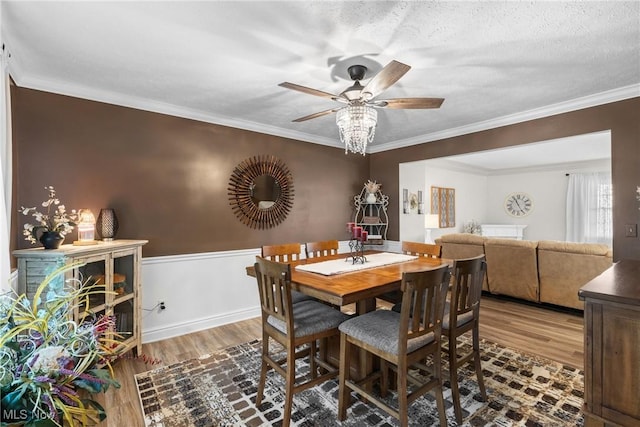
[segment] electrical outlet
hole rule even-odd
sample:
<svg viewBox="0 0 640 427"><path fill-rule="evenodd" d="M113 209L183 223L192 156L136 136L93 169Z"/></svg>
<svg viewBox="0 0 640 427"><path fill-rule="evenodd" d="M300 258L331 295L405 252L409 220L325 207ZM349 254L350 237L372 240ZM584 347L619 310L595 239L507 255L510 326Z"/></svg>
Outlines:
<svg viewBox="0 0 640 427"><path fill-rule="evenodd" d="M161 311L166 309L165 301L164 303L164 301L160 301L158 304L160 312Z"/></svg>
<svg viewBox="0 0 640 427"><path fill-rule="evenodd" d="M625 227L626 231L625 232L625 237L637 237L637 224L626 224Z"/></svg>

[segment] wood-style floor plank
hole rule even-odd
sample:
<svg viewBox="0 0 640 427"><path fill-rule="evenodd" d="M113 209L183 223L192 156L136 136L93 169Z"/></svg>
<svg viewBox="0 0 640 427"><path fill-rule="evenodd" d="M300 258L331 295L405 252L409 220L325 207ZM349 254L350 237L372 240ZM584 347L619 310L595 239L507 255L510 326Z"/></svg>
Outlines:
<svg viewBox="0 0 640 427"><path fill-rule="evenodd" d="M494 297L484 297L481 304L481 314L480 333L481 337L519 350L554 360L582 370L584 357L583 346L583 321L581 313L558 311L542 306L510 301Z"/></svg>
<svg viewBox="0 0 640 427"><path fill-rule="evenodd" d="M582 315L571 312L556 311L539 305L527 304L489 296L482 299L480 334L482 338L513 348L550 359L581 369L583 365L583 326ZM117 390L110 390L104 395L97 396L107 411L108 417L100 426L118 427L122 426L143 427L142 414L134 378L135 374L196 357L261 337L260 317L156 342L143 344L143 354L161 360L160 364L156 365L145 364L139 359L126 358L117 362L115 368L115 374L122 386ZM384 303L379 303L380 308L386 307Z"/></svg>

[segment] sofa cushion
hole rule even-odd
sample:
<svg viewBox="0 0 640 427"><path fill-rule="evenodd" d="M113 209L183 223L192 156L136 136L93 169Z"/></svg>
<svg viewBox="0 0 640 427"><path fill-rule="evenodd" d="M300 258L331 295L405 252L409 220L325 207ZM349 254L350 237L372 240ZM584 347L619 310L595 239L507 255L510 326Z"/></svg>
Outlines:
<svg viewBox="0 0 640 427"><path fill-rule="evenodd" d="M442 235L439 239L442 242L455 243L464 244L468 244L483 245L485 240L487 239L486 237L479 235L467 233L453 233L451 234Z"/></svg>
<svg viewBox="0 0 640 427"><path fill-rule="evenodd" d="M612 252L608 246L599 244L564 242L554 241L540 241L538 248L538 265L540 285L540 302L578 309L584 309L584 303L579 300L578 292L581 287L607 269L612 265Z"/></svg>
<svg viewBox="0 0 640 427"><path fill-rule="evenodd" d="M607 256L612 257L612 251L608 245L592 243L581 243L558 241L552 241L544 240L538 242L538 250L546 250L567 253L583 254L592 255Z"/></svg>
<svg viewBox="0 0 640 427"><path fill-rule="evenodd" d="M521 240L501 238L489 238L485 240L485 249L487 245L494 246L502 246L527 249L534 249L538 247L538 241Z"/></svg>
<svg viewBox="0 0 640 427"><path fill-rule="evenodd" d="M529 241L495 238L490 238L485 241L484 247L486 256L488 285L491 293L501 294L536 302L539 302L539 289L537 255L537 241Z"/></svg>
<svg viewBox="0 0 640 427"><path fill-rule="evenodd" d="M449 259L462 259L475 257L484 254L484 243L487 238L482 236L468 233L454 233L441 236L434 241L442 247L441 257ZM486 274L485 276L482 289L485 291L490 291L488 284Z"/></svg>

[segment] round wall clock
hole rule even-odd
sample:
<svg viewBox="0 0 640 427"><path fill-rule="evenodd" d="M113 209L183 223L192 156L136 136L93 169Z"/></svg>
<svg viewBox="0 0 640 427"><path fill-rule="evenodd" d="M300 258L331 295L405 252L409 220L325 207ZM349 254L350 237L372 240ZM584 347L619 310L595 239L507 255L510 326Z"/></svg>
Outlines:
<svg viewBox="0 0 640 427"><path fill-rule="evenodd" d="M521 192L517 192L510 194L506 197L504 205L506 212L510 215L514 217L523 217L527 215L532 211L533 207L533 202L531 198L528 194Z"/></svg>

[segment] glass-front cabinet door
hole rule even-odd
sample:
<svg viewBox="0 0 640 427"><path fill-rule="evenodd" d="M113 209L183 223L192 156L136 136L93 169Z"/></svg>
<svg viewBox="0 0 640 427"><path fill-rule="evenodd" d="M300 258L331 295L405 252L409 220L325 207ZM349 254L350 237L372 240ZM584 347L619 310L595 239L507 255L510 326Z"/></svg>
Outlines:
<svg viewBox="0 0 640 427"><path fill-rule="evenodd" d="M137 263L137 253L135 250L119 251L113 254L112 297L110 305L111 313L115 318L115 333L114 338L119 341L124 345L128 347L135 344L134 337L139 336L137 332L139 328L139 320L136 315L137 311L135 305L137 302L136 296L138 280L140 280L136 277L137 271L134 267Z"/></svg>
<svg viewBox="0 0 640 427"><path fill-rule="evenodd" d="M83 263L79 267L73 270L73 278L77 287L81 287L87 291L82 296L78 302L76 309L75 317L79 322L95 320L101 316L107 315L108 299L107 278L105 273L109 271L109 260L108 253L75 260L76 263Z"/></svg>
<svg viewBox="0 0 640 427"><path fill-rule="evenodd" d="M86 294L78 306L77 311L77 318L81 321L88 319L94 319L100 316L113 316L115 324L115 330L108 332L108 338L117 341L123 346L128 348L135 344L136 331L138 320L136 314L135 300L138 278L136 277L137 249L116 251L108 255L99 255L77 260L84 263L75 270L74 277L86 288Z"/></svg>

